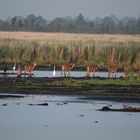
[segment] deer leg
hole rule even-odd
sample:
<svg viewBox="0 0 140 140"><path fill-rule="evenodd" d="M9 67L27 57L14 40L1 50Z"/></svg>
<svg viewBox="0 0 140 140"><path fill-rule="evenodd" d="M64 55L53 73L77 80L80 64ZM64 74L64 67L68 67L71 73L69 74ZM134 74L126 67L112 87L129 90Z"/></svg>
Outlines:
<svg viewBox="0 0 140 140"><path fill-rule="evenodd" d="M88 74L89 78L90 76L90 71Z"/></svg>
<svg viewBox="0 0 140 140"><path fill-rule="evenodd" d="M114 77L115 79L115 73L112 73L112 79Z"/></svg>
<svg viewBox="0 0 140 140"><path fill-rule="evenodd" d="M87 72L86 75L86 77L89 77L89 72Z"/></svg>
<svg viewBox="0 0 140 140"><path fill-rule="evenodd" d="M63 75L63 71L61 71L61 78Z"/></svg>
<svg viewBox="0 0 140 140"><path fill-rule="evenodd" d="M64 76L66 77L66 72L64 72Z"/></svg>
<svg viewBox="0 0 140 140"><path fill-rule="evenodd" d="M110 78L110 71L108 74L108 78Z"/></svg>
<svg viewBox="0 0 140 140"><path fill-rule="evenodd" d="M25 69L24 76L25 78L26 76L26 71Z"/></svg>
<svg viewBox="0 0 140 140"><path fill-rule="evenodd" d="M68 77L70 77L70 70L68 73Z"/></svg>
<svg viewBox="0 0 140 140"><path fill-rule="evenodd" d="M93 76L94 78L94 74L95 74L93 71Z"/></svg>
<svg viewBox="0 0 140 140"><path fill-rule="evenodd" d="M32 73L31 71L29 77L32 77Z"/></svg>
<svg viewBox="0 0 140 140"><path fill-rule="evenodd" d="M116 77L116 71L115 73L115 79Z"/></svg>

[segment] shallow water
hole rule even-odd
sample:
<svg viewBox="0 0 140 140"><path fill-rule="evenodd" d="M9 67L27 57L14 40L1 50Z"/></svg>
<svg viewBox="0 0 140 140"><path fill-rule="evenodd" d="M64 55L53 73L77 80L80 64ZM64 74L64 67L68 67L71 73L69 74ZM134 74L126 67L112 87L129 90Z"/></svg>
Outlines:
<svg viewBox="0 0 140 140"><path fill-rule="evenodd" d="M124 103L104 101L100 101L88 100L84 99L84 96L66 96L44 95L24 95L24 98L10 97L0 98L0 139L5 140L45 140L43 139L52 140L112 140L140 140L140 134L139 132L140 128L140 113L135 113L113 112L104 112L96 111L106 105L112 105L112 108L121 108ZM140 104L136 103L125 103L125 105L140 106ZM45 103L47 102L49 106L38 106L37 104Z"/></svg>
<svg viewBox="0 0 140 140"><path fill-rule="evenodd" d="M42 70L36 71L37 70L33 71L34 77L53 77L53 71L40 71ZM86 75L86 71L71 71L70 76L73 77L85 77ZM104 77L108 77L108 72L99 72L97 71L94 76ZM117 72L116 75L116 77L123 77L124 75L124 73L122 72ZM56 77L61 77L61 71L56 71ZM6 75L9 77L14 77L17 75ZM8 71L6 72L12 73L12 71ZM0 77L4 76L5 75L0 75ZM0 71L0 73L3 73L3 71ZM93 74L89 75L92 76L92 75ZM24 74L24 71L23 72Z"/></svg>

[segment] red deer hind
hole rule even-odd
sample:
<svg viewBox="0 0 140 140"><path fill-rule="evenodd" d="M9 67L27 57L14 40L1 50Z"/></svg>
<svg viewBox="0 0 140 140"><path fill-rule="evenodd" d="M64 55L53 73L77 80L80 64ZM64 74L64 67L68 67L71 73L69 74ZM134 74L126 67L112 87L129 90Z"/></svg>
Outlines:
<svg viewBox="0 0 140 140"><path fill-rule="evenodd" d="M62 69L61 76L62 77L64 73L65 78L66 76L66 72L68 72L67 76L70 76L70 71L74 68L75 64L64 64L66 65L62 65L61 68Z"/></svg>
<svg viewBox="0 0 140 140"><path fill-rule="evenodd" d="M99 66L99 64L98 64L94 66L87 66L87 76L90 76L90 73L93 73L93 78L96 71Z"/></svg>
<svg viewBox="0 0 140 140"><path fill-rule="evenodd" d="M35 61L34 63L30 65L26 65L24 66L25 74L27 73L25 72L29 72L31 76L33 69L34 71L34 69L36 65Z"/></svg>
<svg viewBox="0 0 140 140"><path fill-rule="evenodd" d="M116 79L117 66L118 68L117 64L113 64L115 65L111 65L107 68L108 72L108 76L109 78L112 73L112 78L114 73Z"/></svg>
<svg viewBox="0 0 140 140"><path fill-rule="evenodd" d="M128 78L129 78L131 70L131 69L130 65L124 65L124 72L126 80Z"/></svg>

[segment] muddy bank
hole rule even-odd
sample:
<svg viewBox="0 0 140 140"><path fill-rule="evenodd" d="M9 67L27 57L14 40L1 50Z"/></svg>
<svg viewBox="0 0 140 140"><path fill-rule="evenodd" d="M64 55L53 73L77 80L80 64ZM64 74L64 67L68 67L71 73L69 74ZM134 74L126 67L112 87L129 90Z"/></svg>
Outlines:
<svg viewBox="0 0 140 140"><path fill-rule="evenodd" d="M107 111L120 112L140 112L140 107L133 107L129 106L131 107L126 107L118 109L111 108L107 106L102 107L104 108L97 110L100 111Z"/></svg>
<svg viewBox="0 0 140 140"><path fill-rule="evenodd" d="M70 79L71 80L66 80L63 78L16 78L0 78L0 93L8 93L27 94L38 94L67 95L86 95L87 100L88 99L99 100L110 100L126 102L140 102L140 85L130 85L132 84L126 85L105 84L104 85L102 84L93 83L95 84L87 83L82 83L85 82L84 79L81 79L74 81ZM80 81L82 82L78 83L76 83ZM103 80L101 79L100 79L101 81ZM115 80L114 83L116 82Z"/></svg>
<svg viewBox="0 0 140 140"><path fill-rule="evenodd" d="M6 94L8 95L4 94L0 94L0 99L4 99L7 98L5 99L10 98L24 98L26 96L22 95L24 96L20 95L13 95L9 94L11 95Z"/></svg>

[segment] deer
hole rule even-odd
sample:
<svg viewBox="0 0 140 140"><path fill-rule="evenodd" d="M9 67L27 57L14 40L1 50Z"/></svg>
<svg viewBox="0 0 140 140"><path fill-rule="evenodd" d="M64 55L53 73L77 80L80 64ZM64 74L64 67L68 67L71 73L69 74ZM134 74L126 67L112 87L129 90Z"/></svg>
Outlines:
<svg viewBox="0 0 140 140"><path fill-rule="evenodd" d="M26 65L24 66L25 74L27 73L25 72L29 72L31 76L33 69L34 71L34 69L36 65L35 61L34 63L30 65Z"/></svg>
<svg viewBox="0 0 140 140"><path fill-rule="evenodd" d="M93 73L93 78L94 76L94 75L97 69L100 65L98 64L94 66L87 66L87 76L90 76L90 73Z"/></svg>
<svg viewBox="0 0 140 140"><path fill-rule="evenodd" d="M128 79L130 75L131 69L130 65L124 65L124 70L125 78Z"/></svg>
<svg viewBox="0 0 140 140"><path fill-rule="evenodd" d="M70 71L74 68L75 64L64 64L66 65L62 65L61 68L62 72L61 73L61 78L63 75L63 73L66 78L66 73L67 71L68 73L67 77L68 76L70 76Z"/></svg>
<svg viewBox="0 0 140 140"><path fill-rule="evenodd" d="M116 74L118 66L117 64L113 64L115 65L111 65L107 68L108 72L108 76L109 78L111 73L112 74L112 78L114 73L116 79Z"/></svg>

